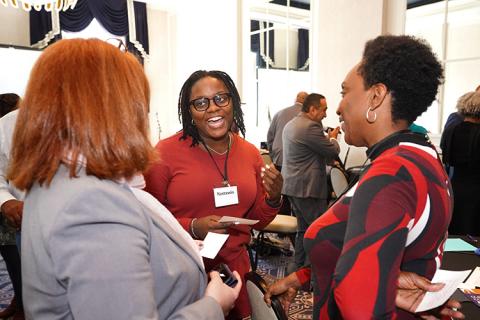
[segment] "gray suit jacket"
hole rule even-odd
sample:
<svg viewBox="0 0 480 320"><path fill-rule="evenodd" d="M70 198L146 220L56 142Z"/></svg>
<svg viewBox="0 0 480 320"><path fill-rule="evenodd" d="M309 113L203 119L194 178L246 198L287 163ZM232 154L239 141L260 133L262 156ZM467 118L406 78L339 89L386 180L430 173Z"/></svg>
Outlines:
<svg viewBox="0 0 480 320"><path fill-rule="evenodd" d="M326 167L327 161L333 160L339 153L340 149L337 140L330 141L328 137L324 133L322 124L311 120L302 112L288 123L285 127L283 133L283 161L282 174L284 181L282 193L288 196L292 196L302 198L312 197L322 199L327 199L327 186Z"/></svg>
<svg viewBox="0 0 480 320"><path fill-rule="evenodd" d="M22 272L24 305L27 319L43 320L70 319L116 319L223 319L223 314L219 305L212 297L204 297L207 278L200 261L186 241L159 217L151 215L136 198L127 185L86 175L83 169L79 171L79 178L69 179L67 167L61 166L49 187L34 185L25 200L22 228Z"/></svg>
<svg viewBox="0 0 480 320"><path fill-rule="evenodd" d="M270 125L267 135L267 143L269 151L269 154L274 164L281 166L283 165L283 147L282 136L283 130L286 124L298 114L301 110L302 104L296 102L294 105L281 110L275 114Z"/></svg>

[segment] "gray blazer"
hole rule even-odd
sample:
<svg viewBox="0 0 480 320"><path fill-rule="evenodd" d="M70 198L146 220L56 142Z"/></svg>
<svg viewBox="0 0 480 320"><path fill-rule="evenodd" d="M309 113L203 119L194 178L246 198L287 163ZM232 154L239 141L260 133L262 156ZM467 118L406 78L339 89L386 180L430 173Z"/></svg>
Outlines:
<svg viewBox="0 0 480 320"><path fill-rule="evenodd" d="M286 124L296 116L301 110L302 104L296 102L294 105L281 110L276 113L273 118L268 131L267 136L267 143L270 157L275 165L283 166L283 147L282 136L283 130Z"/></svg>
<svg viewBox="0 0 480 320"><path fill-rule="evenodd" d="M49 187L35 185L26 196L22 226L22 272L24 305L27 319L43 320L68 319L84 320L100 319L113 320L126 319L224 319L221 307L212 297L204 297L207 278L198 256L192 253L188 243L158 217L151 215L135 197L127 185L86 175L83 169L79 171L79 178L69 179L67 167L61 166Z"/></svg>
<svg viewBox="0 0 480 320"><path fill-rule="evenodd" d="M309 197L323 199L327 199L327 186L326 167L327 161L333 160L339 153L340 149L337 140L330 141L323 131L323 127L321 123L315 122L308 118L305 113L302 112L286 124L283 133L283 159L282 174L284 181L282 193L288 196L292 196L300 198L305 198Z"/></svg>

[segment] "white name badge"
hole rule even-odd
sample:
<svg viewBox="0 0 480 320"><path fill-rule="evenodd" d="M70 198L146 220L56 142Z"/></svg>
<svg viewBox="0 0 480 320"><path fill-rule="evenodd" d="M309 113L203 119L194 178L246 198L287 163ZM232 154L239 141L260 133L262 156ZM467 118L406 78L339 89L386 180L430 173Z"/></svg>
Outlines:
<svg viewBox="0 0 480 320"><path fill-rule="evenodd" d="M229 186L231 187L226 187L214 188L213 190L215 203L215 207L220 207L237 204L239 203L238 196L237 186Z"/></svg>

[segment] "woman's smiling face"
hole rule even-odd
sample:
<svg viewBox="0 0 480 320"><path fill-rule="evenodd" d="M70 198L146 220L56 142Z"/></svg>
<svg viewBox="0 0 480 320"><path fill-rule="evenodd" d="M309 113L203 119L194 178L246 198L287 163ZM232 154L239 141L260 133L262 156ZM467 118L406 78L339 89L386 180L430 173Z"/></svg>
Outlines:
<svg viewBox="0 0 480 320"><path fill-rule="evenodd" d="M233 122L233 108L230 96L227 97L229 103L222 107L219 107L214 100L215 96L218 102L220 97L224 97L222 94L230 94L222 80L208 76L198 80L192 87L190 97L190 101L202 98L210 99L207 103L209 104L208 108L203 111L196 110L193 105L190 105L190 111L194 122L202 139L222 140L227 137Z"/></svg>

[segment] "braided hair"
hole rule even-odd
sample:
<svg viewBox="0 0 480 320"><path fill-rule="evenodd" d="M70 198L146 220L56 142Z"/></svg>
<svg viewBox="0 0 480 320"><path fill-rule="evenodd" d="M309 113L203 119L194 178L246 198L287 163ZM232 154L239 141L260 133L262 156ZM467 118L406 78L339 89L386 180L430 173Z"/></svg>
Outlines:
<svg viewBox="0 0 480 320"><path fill-rule="evenodd" d="M212 77L222 81L231 95L233 110L233 117L234 123L245 138L245 127L243 117L243 112L241 108L241 100L237 89L233 81L228 74L222 71L212 71L198 70L191 74L189 78L184 83L180 91L178 102L178 113L179 119L182 124L183 130L182 136L179 138L182 140L186 139L189 135L192 139L191 147L198 145L201 140L198 130L193 121L190 111L190 106L191 90L194 84L199 80L205 77ZM230 131L233 128L229 128Z"/></svg>

